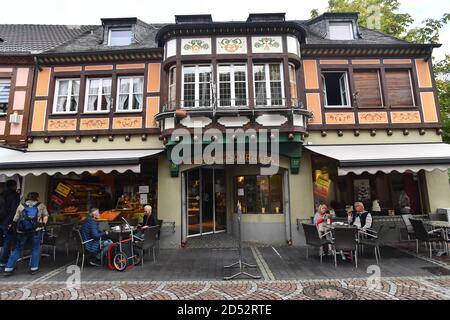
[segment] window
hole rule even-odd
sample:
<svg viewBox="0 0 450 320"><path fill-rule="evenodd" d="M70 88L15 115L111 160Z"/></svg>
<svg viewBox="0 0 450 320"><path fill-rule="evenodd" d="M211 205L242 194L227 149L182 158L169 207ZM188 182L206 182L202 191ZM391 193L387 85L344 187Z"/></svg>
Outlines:
<svg viewBox="0 0 450 320"><path fill-rule="evenodd" d="M113 28L109 29L109 32L108 45L113 46L119 46L130 45L132 42L132 32L131 27L122 27L120 28Z"/></svg>
<svg viewBox="0 0 450 320"><path fill-rule="evenodd" d="M343 71L326 71L321 74L323 85L323 92L325 104L326 107L350 107L350 98L347 72Z"/></svg>
<svg viewBox="0 0 450 320"><path fill-rule="evenodd" d="M169 71L169 79L168 98L168 104L169 110L172 110L176 108L176 67L172 67Z"/></svg>
<svg viewBox="0 0 450 320"><path fill-rule="evenodd" d="M253 68L255 88L256 106L281 106L283 103L284 97L282 77L282 71L281 64L255 64Z"/></svg>
<svg viewBox="0 0 450 320"><path fill-rule="evenodd" d="M211 107L212 88L211 87L211 66L194 65L192 66L183 66L183 107L187 108L192 107Z"/></svg>
<svg viewBox="0 0 450 320"><path fill-rule="evenodd" d="M85 112L88 113L105 112L109 112L111 103L111 85L112 81L111 78L101 78L97 79L87 79L86 95L85 106Z"/></svg>
<svg viewBox="0 0 450 320"><path fill-rule="evenodd" d="M354 38L353 31L353 27L351 22L329 22L329 39L334 40L353 40Z"/></svg>
<svg viewBox="0 0 450 320"><path fill-rule="evenodd" d="M138 111L142 111L143 105L143 85L144 79L140 76L138 77L120 77L118 83L118 94L117 111L120 112Z"/></svg>
<svg viewBox="0 0 450 320"><path fill-rule="evenodd" d="M380 78L378 70L354 70L353 76L355 85L355 93L357 97L357 103L358 107L362 108L367 107L378 107L383 106Z"/></svg>
<svg viewBox="0 0 450 320"><path fill-rule="evenodd" d="M386 70L385 74L386 80L386 85L388 93L388 102L390 106L397 107L408 107L415 106L415 104L412 87L411 72L410 70Z"/></svg>
<svg viewBox="0 0 450 320"><path fill-rule="evenodd" d="M242 213L282 214L283 210L282 183L282 179L281 175L265 176L258 176L243 176L235 177L235 188L236 186L235 194L238 201L240 201L242 208Z"/></svg>
<svg viewBox="0 0 450 320"><path fill-rule="evenodd" d="M53 113L61 114L68 113L76 113L78 110L79 99L80 79L57 79L55 87L55 98L53 108Z"/></svg>
<svg viewBox="0 0 450 320"><path fill-rule="evenodd" d="M247 106L247 90L246 65L218 65L219 101L219 106L224 107L231 106L235 107Z"/></svg>
<svg viewBox="0 0 450 320"><path fill-rule="evenodd" d="M291 101L291 105L292 107L296 107L298 104L297 92L296 73L295 67L293 64L289 64L289 76Z"/></svg>
<svg viewBox="0 0 450 320"><path fill-rule="evenodd" d="M0 79L0 114L5 113L7 112L8 106L9 97L10 93L11 81L10 79Z"/></svg>

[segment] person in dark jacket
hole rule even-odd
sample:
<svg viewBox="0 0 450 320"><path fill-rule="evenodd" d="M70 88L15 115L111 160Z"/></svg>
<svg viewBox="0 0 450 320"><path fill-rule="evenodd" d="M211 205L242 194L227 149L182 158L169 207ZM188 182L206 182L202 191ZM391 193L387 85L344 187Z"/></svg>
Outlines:
<svg viewBox="0 0 450 320"><path fill-rule="evenodd" d="M99 223L95 220L99 218L99 209L93 207L90 211L90 215L81 227L80 232L83 241L90 241L85 243L85 247L86 251L96 255L95 260L90 261L90 265L101 266L101 258L107 254L108 247L112 242L111 240L107 239L108 233L103 231L99 228Z"/></svg>
<svg viewBox="0 0 450 320"><path fill-rule="evenodd" d="M138 239L143 239L144 237L144 230L150 227L155 226L159 223L158 222L156 217L156 213L154 213L152 208L149 204L144 207L144 214L142 223L137 226L138 230L135 235Z"/></svg>
<svg viewBox="0 0 450 320"><path fill-rule="evenodd" d="M20 197L17 191L17 182L14 180L9 180L5 183L7 188L0 196L2 200L3 210L3 214L1 218L0 225L0 237L3 237L3 248L0 257L0 267L5 267L10 255L11 250L11 246L13 242L15 237L15 233L12 227L12 223L18 207L20 203Z"/></svg>

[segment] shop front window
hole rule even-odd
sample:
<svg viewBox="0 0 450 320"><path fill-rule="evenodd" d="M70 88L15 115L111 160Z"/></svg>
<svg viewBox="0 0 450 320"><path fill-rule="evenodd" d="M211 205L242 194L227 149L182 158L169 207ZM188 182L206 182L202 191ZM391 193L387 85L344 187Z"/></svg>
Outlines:
<svg viewBox="0 0 450 320"><path fill-rule="evenodd" d="M251 175L253 176L241 176L235 177L235 194L237 201L241 202L242 213L265 214L283 214L282 179L281 175L267 176ZM235 209L237 211L237 203Z"/></svg>

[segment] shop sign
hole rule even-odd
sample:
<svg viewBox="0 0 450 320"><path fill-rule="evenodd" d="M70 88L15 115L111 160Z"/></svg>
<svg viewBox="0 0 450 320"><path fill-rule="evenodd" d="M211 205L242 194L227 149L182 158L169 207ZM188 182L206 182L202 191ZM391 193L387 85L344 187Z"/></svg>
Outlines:
<svg viewBox="0 0 450 320"><path fill-rule="evenodd" d="M63 197L67 197L70 193L71 189L70 187L62 183L59 183L57 186L55 191L59 194L63 196Z"/></svg>
<svg viewBox="0 0 450 320"><path fill-rule="evenodd" d="M315 176L314 191L315 195L321 198L326 199L328 198L330 190L331 180L330 180L328 172L320 170L316 170L315 172Z"/></svg>
<svg viewBox="0 0 450 320"><path fill-rule="evenodd" d="M149 193L149 186L139 186L139 193L141 194L145 193Z"/></svg>

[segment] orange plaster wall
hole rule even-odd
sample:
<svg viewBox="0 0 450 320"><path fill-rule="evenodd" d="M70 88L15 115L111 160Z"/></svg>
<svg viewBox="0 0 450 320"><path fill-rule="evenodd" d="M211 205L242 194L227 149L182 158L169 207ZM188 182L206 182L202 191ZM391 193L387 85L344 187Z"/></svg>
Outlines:
<svg viewBox="0 0 450 320"><path fill-rule="evenodd" d="M354 113L344 112L346 113L327 113L325 114L326 124L354 124L355 122L355 118Z"/></svg>
<svg viewBox="0 0 450 320"><path fill-rule="evenodd" d="M158 63L153 63L148 65L147 92L159 92L160 90L160 64Z"/></svg>
<svg viewBox="0 0 450 320"><path fill-rule="evenodd" d="M357 64L355 65L364 64L379 64L382 62L378 59L359 59L357 60L352 60L352 64Z"/></svg>
<svg viewBox="0 0 450 320"><path fill-rule="evenodd" d="M29 68L19 68L17 69L16 80L16 87L21 86L27 86L28 82Z"/></svg>
<svg viewBox="0 0 450 320"><path fill-rule="evenodd" d="M85 66L85 70L87 71L102 70L111 70L113 69L113 65L96 65L92 66Z"/></svg>
<svg viewBox="0 0 450 320"><path fill-rule="evenodd" d="M412 112L404 111L399 111L397 112L391 112L391 119L392 123L419 123L421 122L420 115L418 111L410 111Z"/></svg>
<svg viewBox="0 0 450 320"><path fill-rule="evenodd" d="M142 128L142 117L115 117L117 118L113 118L113 129L135 129Z"/></svg>
<svg viewBox="0 0 450 320"><path fill-rule="evenodd" d="M0 135L4 135L5 131L6 123L6 121L0 121Z"/></svg>
<svg viewBox="0 0 450 320"><path fill-rule="evenodd" d="M146 120L146 128L152 128L156 127L155 115L158 113L159 101L159 97L148 97L147 100Z"/></svg>
<svg viewBox="0 0 450 320"><path fill-rule="evenodd" d="M13 69L11 68L0 68L0 72L3 72L8 73L13 71Z"/></svg>
<svg viewBox="0 0 450 320"><path fill-rule="evenodd" d="M116 64L116 69L143 69L145 68L145 64L118 64L117 66Z"/></svg>
<svg viewBox="0 0 450 320"><path fill-rule="evenodd" d="M77 120L78 119L49 119L47 129L50 131L63 131L76 130Z"/></svg>
<svg viewBox="0 0 450 320"><path fill-rule="evenodd" d="M359 123L362 124L371 124L388 123L388 117L387 112L359 112L358 115Z"/></svg>
<svg viewBox="0 0 450 320"><path fill-rule="evenodd" d="M305 87L307 89L319 89L318 73L316 61L314 60L304 60L304 67Z"/></svg>
<svg viewBox="0 0 450 320"><path fill-rule="evenodd" d="M66 67L56 67L54 68L54 72L62 72L77 71L81 71L82 69L82 67L80 66L70 66Z"/></svg>
<svg viewBox="0 0 450 320"><path fill-rule="evenodd" d="M322 124L321 104L320 103L320 94L318 93L307 93L306 96L307 110L313 113L313 117L310 122L310 124Z"/></svg>
<svg viewBox="0 0 450 320"><path fill-rule="evenodd" d="M51 72L51 68L43 68L38 74L37 84L36 91L36 96L48 96L49 90L49 85Z"/></svg>
<svg viewBox="0 0 450 320"><path fill-rule="evenodd" d="M383 63L386 64L411 64L411 60L409 59L383 59Z"/></svg>
<svg viewBox="0 0 450 320"><path fill-rule="evenodd" d="M334 59L330 60L320 60L320 64L347 64L350 62L347 60L341 60L337 59Z"/></svg>
<svg viewBox="0 0 450 320"><path fill-rule="evenodd" d="M438 118L434 94L433 92L421 92L420 95L422 106L423 112L424 122L438 122Z"/></svg>
<svg viewBox="0 0 450 320"><path fill-rule="evenodd" d="M109 129L109 118L84 118L86 119L81 119L80 124L80 130L94 130L105 129Z"/></svg>
<svg viewBox="0 0 450 320"><path fill-rule="evenodd" d="M432 86L431 76L428 62L426 62L422 59L416 59L415 62L416 67L417 71L418 80L419 88L431 88Z"/></svg>
<svg viewBox="0 0 450 320"><path fill-rule="evenodd" d="M44 131L45 129L45 121L47 105L47 101L35 101L34 105L34 109L32 123L32 131Z"/></svg>

